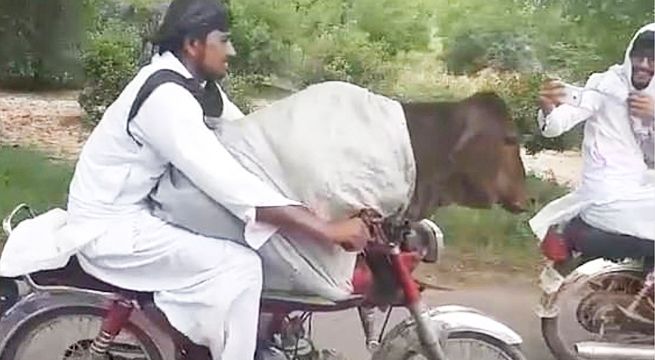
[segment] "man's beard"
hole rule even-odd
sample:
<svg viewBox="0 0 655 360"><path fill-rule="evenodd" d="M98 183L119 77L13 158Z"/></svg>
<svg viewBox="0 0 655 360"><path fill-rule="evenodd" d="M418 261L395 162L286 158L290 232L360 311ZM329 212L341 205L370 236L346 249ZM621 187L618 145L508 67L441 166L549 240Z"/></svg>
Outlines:
<svg viewBox="0 0 655 360"><path fill-rule="evenodd" d="M645 69L638 67L633 67L632 70L632 77L631 81L633 86L638 90L642 90L647 87L652 80L653 76L653 71L649 70L650 69ZM635 78L635 77L638 72L645 72L649 74L649 75L648 79L646 79L640 80Z"/></svg>
<svg viewBox="0 0 655 360"><path fill-rule="evenodd" d="M227 75L227 72L218 74L216 73L212 73L201 68L201 73L200 75L204 81L215 81L219 82L224 79Z"/></svg>

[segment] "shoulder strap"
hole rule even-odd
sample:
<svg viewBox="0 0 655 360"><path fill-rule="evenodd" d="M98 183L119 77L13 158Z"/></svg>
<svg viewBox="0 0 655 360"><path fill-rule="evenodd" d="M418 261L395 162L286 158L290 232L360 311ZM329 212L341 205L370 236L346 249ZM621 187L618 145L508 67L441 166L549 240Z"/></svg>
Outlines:
<svg viewBox="0 0 655 360"><path fill-rule="evenodd" d="M204 90L196 79L189 79L172 70L162 69L151 74L139 90L134 101L131 106L126 125L126 130L129 136L140 146L142 145L132 134L129 127L130 123L137 114L143 104L156 88L165 83L175 83L187 89L201 105L205 116L221 117L223 109L223 103L222 98L216 84L211 81L208 82L208 85Z"/></svg>

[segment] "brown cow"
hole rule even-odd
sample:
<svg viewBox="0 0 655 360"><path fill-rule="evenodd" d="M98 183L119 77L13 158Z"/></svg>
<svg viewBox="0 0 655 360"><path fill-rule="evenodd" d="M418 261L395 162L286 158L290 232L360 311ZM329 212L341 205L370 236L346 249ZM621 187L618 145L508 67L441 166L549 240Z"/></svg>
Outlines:
<svg viewBox="0 0 655 360"><path fill-rule="evenodd" d="M517 132L505 103L496 93L482 92L457 102L409 103L402 104L406 117L417 168L416 188L408 213L408 218L417 219L427 217L434 208L454 203L473 208L487 208L496 203L513 212L518 212L524 209L526 200L525 171L520 157Z"/></svg>

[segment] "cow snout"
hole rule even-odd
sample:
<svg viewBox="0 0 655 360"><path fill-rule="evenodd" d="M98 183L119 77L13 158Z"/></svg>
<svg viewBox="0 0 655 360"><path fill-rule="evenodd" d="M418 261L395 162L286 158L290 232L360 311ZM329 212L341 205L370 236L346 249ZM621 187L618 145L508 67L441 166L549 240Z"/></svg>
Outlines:
<svg viewBox="0 0 655 360"><path fill-rule="evenodd" d="M503 207L510 212L515 214L522 213L527 211L527 207L524 201L512 201L514 202L509 202L504 204Z"/></svg>

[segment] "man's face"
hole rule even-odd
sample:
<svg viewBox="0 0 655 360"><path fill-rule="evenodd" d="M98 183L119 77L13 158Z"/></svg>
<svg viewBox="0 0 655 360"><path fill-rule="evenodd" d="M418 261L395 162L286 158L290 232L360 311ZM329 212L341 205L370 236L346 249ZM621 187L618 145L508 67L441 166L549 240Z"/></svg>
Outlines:
<svg viewBox="0 0 655 360"><path fill-rule="evenodd" d="M203 56L200 57L200 69L203 73L206 79L211 79L218 80L222 78L227 74L228 68L228 57L236 55L234 48L230 40L229 33L225 33L217 30L214 30L208 34L203 45L204 47Z"/></svg>
<svg viewBox="0 0 655 360"><path fill-rule="evenodd" d="M632 82L634 87L639 90L646 88L653 77L655 70L654 54L652 48L636 48L630 55L630 59L632 66Z"/></svg>

